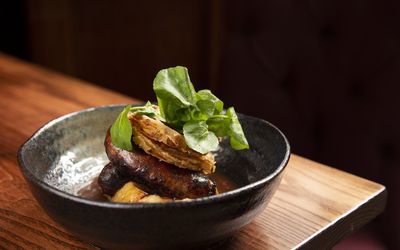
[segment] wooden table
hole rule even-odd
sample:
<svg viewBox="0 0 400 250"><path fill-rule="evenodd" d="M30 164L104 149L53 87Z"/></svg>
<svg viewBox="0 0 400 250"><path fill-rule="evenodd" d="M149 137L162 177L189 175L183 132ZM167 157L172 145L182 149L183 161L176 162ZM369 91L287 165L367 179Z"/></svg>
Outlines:
<svg viewBox="0 0 400 250"><path fill-rule="evenodd" d="M61 115L93 106L117 103L136 103L136 100L109 90L20 61L0 53L0 225L0 248L17 249L93 249L94 247L72 236L48 217L33 198L17 166L16 155L19 146L42 125L48 121ZM279 188L267 208L249 225L224 245L224 249L285 249L300 248L323 249L331 247L341 239L361 227L383 211L386 201L386 190L384 186L292 154Z"/></svg>

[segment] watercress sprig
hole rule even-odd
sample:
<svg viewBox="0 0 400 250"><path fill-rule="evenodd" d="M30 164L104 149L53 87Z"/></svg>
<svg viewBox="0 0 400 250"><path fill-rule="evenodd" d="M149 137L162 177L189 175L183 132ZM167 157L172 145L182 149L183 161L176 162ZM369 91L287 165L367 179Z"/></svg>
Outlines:
<svg viewBox="0 0 400 250"><path fill-rule="evenodd" d="M126 107L119 116L113 125L111 135L113 144L124 149L131 149L132 145L128 146L128 137L130 142L132 131L126 128L127 112L139 112L148 116L157 118L183 134L186 142L189 147L198 152L203 154L217 149L219 143L218 138L228 136L230 139L230 144L234 150L248 149L249 146L233 106L224 111L224 103L207 89L196 92L190 80L187 68L180 66L164 69L159 71L156 76L153 83L153 88L157 98L159 110L155 109L151 103L147 102L145 106L139 107ZM118 129L124 130L118 133Z"/></svg>
<svg viewBox="0 0 400 250"><path fill-rule="evenodd" d="M131 141L132 133L132 127L127 115L131 108L130 104L129 106L128 104L122 111L112 125L110 129L111 140L114 145L122 149L128 150L132 150L132 145Z"/></svg>

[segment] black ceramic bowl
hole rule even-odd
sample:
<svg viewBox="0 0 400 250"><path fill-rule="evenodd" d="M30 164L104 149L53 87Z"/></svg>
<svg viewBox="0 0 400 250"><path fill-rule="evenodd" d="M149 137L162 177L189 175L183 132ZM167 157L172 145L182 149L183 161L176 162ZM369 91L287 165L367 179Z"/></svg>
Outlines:
<svg viewBox="0 0 400 250"><path fill-rule="evenodd" d="M96 176L107 161L104 151L103 142L107 129L121 110L121 105L92 108L66 115L50 122L38 130L19 150L18 159L20 167L31 188L33 194L45 211L57 222L67 230L78 237L97 246L112 249L149 249L193 247L201 247L213 244L227 238L250 222L264 209L280 182L282 172L288 161L290 153L288 141L278 129L266 121L243 115L238 115L250 145L250 150L235 151L231 149L227 141L222 141L220 149L216 152L217 171L225 175L240 187L235 190L209 197L182 202L126 204L87 200L76 195L77 190Z"/></svg>

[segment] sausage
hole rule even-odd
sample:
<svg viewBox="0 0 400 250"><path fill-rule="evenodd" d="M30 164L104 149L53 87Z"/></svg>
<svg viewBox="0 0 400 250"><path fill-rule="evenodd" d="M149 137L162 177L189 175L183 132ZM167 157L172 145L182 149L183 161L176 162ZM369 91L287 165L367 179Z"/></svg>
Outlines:
<svg viewBox="0 0 400 250"><path fill-rule="evenodd" d="M119 167L115 166L110 162L103 168L98 178L98 183L101 189L102 189L102 193L107 195L112 196L129 181L129 180L130 179L123 175L119 172Z"/></svg>
<svg viewBox="0 0 400 250"><path fill-rule="evenodd" d="M149 193L154 193L164 197L179 198L198 198L216 194L216 187L215 183L202 173L180 168L165 162L161 161L154 157L145 153L144 151L136 147L130 151L124 150L116 147L112 144L110 134L108 130L104 144L107 155L112 164L116 167L116 175L111 175L111 177L118 177L126 178L139 184L143 190Z"/></svg>

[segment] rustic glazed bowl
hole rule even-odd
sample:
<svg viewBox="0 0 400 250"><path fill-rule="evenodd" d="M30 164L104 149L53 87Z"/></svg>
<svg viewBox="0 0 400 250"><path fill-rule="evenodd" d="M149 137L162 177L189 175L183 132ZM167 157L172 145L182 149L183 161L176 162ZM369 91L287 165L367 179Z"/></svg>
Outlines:
<svg viewBox="0 0 400 250"><path fill-rule="evenodd" d="M36 199L47 213L64 228L79 238L100 247L110 249L154 249L167 248L176 249L208 246L225 239L252 221L266 206L280 182L281 176L290 156L290 149L287 139L276 127L263 120L238 114L250 146L250 150L235 151L231 149L227 141L222 141L220 148L216 153L217 171L223 174L236 183L239 188L222 194L183 202L125 204L90 200L78 196L77 191L97 176L107 160L104 150L103 142L107 129L122 109L122 105L113 105L93 108L69 114L54 120L42 127L26 142L21 147L18 153L19 165Z"/></svg>

